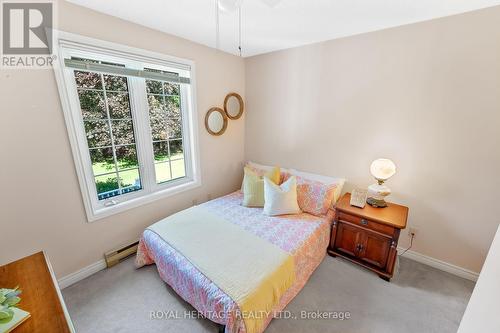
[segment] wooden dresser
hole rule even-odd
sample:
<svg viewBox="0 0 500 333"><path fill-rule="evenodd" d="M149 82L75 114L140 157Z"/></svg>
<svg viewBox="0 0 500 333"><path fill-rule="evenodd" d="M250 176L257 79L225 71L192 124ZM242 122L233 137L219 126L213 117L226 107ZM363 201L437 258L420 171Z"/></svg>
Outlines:
<svg viewBox="0 0 500 333"><path fill-rule="evenodd" d="M350 205L350 193L346 193L339 201L335 209L336 215L332 227L331 238L328 253L332 256L340 256L375 272L382 278L388 281L392 278L397 254L397 247L400 231L406 227L408 212L407 207L391 203L385 208L375 208L367 204L363 209L355 207Z"/></svg>
<svg viewBox="0 0 500 333"><path fill-rule="evenodd" d="M75 332L49 261L43 252L39 252L30 256L21 259L0 267L0 288L13 288L17 286L22 290L21 301L19 304L19 308L31 313L31 317L14 329L14 333L34 332L53 333L64 333Z"/></svg>

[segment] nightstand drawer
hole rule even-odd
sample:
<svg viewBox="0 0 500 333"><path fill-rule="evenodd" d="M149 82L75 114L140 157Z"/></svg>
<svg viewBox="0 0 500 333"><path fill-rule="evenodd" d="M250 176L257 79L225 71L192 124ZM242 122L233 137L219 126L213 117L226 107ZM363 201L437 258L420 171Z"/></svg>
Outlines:
<svg viewBox="0 0 500 333"><path fill-rule="evenodd" d="M365 218L363 218L353 215L347 214L342 212L338 212L338 220L355 224L371 230L385 234L392 237L394 233L394 229L393 227L378 223Z"/></svg>

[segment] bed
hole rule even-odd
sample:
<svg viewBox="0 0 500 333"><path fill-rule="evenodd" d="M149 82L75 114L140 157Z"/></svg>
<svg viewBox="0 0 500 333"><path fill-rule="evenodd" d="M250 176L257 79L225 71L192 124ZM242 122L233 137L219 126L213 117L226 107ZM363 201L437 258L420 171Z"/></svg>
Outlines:
<svg viewBox="0 0 500 333"><path fill-rule="evenodd" d="M333 218L333 211L329 211L326 216L320 217L305 213L272 217L262 214L262 208L249 208L241 205L243 195L240 190L231 194L204 203L200 206L218 216L275 245L290 255L294 260L296 276L292 285L283 293L270 314L265 318L259 332L263 332L269 323L298 293L303 287L313 272L324 258L329 240L331 222ZM155 263L161 278L174 289L176 293L195 308L200 314L218 324L227 333L243 333L247 332L244 321L237 314L239 309L237 303L199 270L183 255L152 230L146 229L141 237L136 258L137 268Z"/></svg>

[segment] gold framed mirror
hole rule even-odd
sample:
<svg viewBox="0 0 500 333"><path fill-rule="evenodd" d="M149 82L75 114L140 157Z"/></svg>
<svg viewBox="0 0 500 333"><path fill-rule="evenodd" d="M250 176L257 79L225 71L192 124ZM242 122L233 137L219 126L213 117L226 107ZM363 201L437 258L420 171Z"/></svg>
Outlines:
<svg viewBox="0 0 500 333"><path fill-rule="evenodd" d="M206 129L211 135L218 136L222 135L226 129L228 124L228 120L226 114L223 109L217 107L213 107L206 112L205 121L205 125Z"/></svg>
<svg viewBox="0 0 500 333"><path fill-rule="evenodd" d="M244 103L242 98L239 94L232 92L234 93L230 93L225 97L224 102L224 110L228 118L234 120L238 119L242 116L244 109Z"/></svg>

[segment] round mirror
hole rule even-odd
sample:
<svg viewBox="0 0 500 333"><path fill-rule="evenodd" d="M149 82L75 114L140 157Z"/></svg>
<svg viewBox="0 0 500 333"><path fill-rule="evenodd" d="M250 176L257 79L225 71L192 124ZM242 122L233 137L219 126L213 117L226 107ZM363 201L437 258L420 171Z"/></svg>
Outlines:
<svg viewBox="0 0 500 333"><path fill-rule="evenodd" d="M235 93L230 93L225 97L224 104L224 110L227 116L231 119L235 120L240 118L243 113L244 107L243 99L242 98L239 94Z"/></svg>
<svg viewBox="0 0 500 333"><path fill-rule="evenodd" d="M223 134L226 130L228 121L226 115L222 109L217 107L212 107L207 113L205 119L205 126L208 132L213 135L218 136Z"/></svg>

